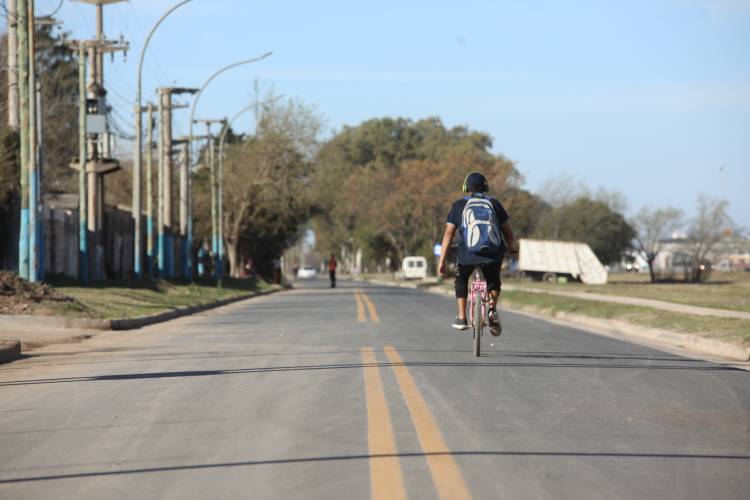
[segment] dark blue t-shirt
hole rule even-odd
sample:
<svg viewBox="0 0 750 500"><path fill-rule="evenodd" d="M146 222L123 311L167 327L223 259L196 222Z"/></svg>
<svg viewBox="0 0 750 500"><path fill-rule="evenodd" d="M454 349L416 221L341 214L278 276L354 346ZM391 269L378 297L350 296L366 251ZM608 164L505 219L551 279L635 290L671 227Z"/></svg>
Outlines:
<svg viewBox="0 0 750 500"><path fill-rule="evenodd" d="M481 256L468 252L463 237L461 229L463 211L469 200L462 198L455 201L452 206L447 218L447 223L454 224L457 228L457 260L460 265L470 265L497 262L501 261L505 252L505 241L497 253ZM509 215L500 202L494 197L486 196L491 202L494 209L497 222L500 227L509 220ZM498 229L498 234L502 234L499 226Z"/></svg>

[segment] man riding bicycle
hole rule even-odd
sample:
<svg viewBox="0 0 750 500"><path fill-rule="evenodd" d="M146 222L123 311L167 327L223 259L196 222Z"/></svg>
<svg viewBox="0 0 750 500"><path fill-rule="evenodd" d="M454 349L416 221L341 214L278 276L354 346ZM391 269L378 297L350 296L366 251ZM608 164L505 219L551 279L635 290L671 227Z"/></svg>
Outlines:
<svg viewBox="0 0 750 500"><path fill-rule="evenodd" d="M467 330L466 305L468 293L468 280L475 267L479 266L486 281L490 299L488 319L491 334L498 337L503 330L496 308L500 292L500 267L506 250L516 251L515 237L509 222L509 215L500 202L486 194L489 190L488 182L484 175L478 172L472 172L465 177L462 190L469 195L455 201L448 214L438 266L441 275L445 276L446 270L445 258L453 238L458 228L457 263L455 279L455 295L457 299L458 313L451 327L460 330Z"/></svg>

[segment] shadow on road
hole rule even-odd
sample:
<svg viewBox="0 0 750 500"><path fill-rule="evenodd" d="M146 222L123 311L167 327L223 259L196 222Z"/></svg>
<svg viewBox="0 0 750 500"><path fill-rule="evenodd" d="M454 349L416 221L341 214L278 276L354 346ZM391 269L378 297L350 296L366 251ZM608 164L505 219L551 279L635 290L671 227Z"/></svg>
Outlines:
<svg viewBox="0 0 750 500"><path fill-rule="evenodd" d="M570 458L570 457L599 459L603 458L662 459L697 460L750 460L750 455L687 454L653 453L591 452L520 451L455 451L426 453L418 452L410 452L394 454L382 454L372 455L368 454L327 456L224 462L208 464L192 464L145 468L83 472L53 475L34 476L0 479L0 484L6 484L81 478L138 474L143 474L178 471L257 466L359 460L366 460L384 458L418 458L432 456L476 457L551 457Z"/></svg>
<svg viewBox="0 0 750 500"><path fill-rule="evenodd" d="M376 363L372 364L354 363L266 367L214 370L200 370L161 372L153 372L105 375L86 377L73 377L21 380L0 382L0 386L8 386L98 381L139 380L234 375L257 373L328 370L359 369L367 367L381 367L404 366L408 367L479 368L517 367L524 368L584 368L609 369L666 370L713 371L735 371L744 373L744 370L729 366L714 365L678 364L622 363L585 363L563 362L487 362L483 361L467 362L417 362L413 361L401 363ZM602 359L598 357L592 359Z"/></svg>

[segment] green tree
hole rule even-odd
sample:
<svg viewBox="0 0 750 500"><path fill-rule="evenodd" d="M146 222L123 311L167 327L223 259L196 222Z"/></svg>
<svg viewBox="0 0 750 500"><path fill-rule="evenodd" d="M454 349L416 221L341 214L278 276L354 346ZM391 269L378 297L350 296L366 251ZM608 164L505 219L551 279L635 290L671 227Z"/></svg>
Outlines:
<svg viewBox="0 0 750 500"><path fill-rule="evenodd" d="M64 34L55 32L53 26L39 26L36 32L36 68L41 88L43 139L42 147L44 154L42 193L61 193L75 191L77 175L68 165L77 154L77 114L78 68L74 55L64 43ZM0 112L2 116L0 131L0 209L6 209L18 190L19 177L18 168L18 141L16 133L8 129L6 120L7 112L7 79L3 77L0 81L0 87L3 97L0 101ZM3 35L0 41L0 60L7 61L7 35Z"/></svg>
<svg viewBox="0 0 750 500"><path fill-rule="evenodd" d="M341 247L352 253L361 249L366 257L376 261L389 256L394 263L409 254L431 255L431 247L442 235L446 215L452 201L461 196L460 187L465 175L472 170L482 171L488 177L493 193L501 197L516 191L522 179L511 160L489 152L493 142L488 135L461 127L446 129L437 117L415 122L401 118L384 118L366 121L357 127L346 127L323 146L317 158L313 187L315 202L314 222L319 249L324 252L338 252Z"/></svg>

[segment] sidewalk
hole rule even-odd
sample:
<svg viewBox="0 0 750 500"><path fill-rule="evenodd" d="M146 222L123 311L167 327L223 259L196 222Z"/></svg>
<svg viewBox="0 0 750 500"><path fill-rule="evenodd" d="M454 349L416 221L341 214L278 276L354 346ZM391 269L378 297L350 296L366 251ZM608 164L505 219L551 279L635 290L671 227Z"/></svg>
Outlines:
<svg viewBox="0 0 750 500"><path fill-rule="evenodd" d="M503 284L503 290L546 294L600 302L605 302L648 307L673 312L702 316L711 316L727 318L746 319L750 319L750 313L747 312L712 308L687 305L664 301L631 297L593 293L569 292L565 292L535 289L511 284Z"/></svg>

